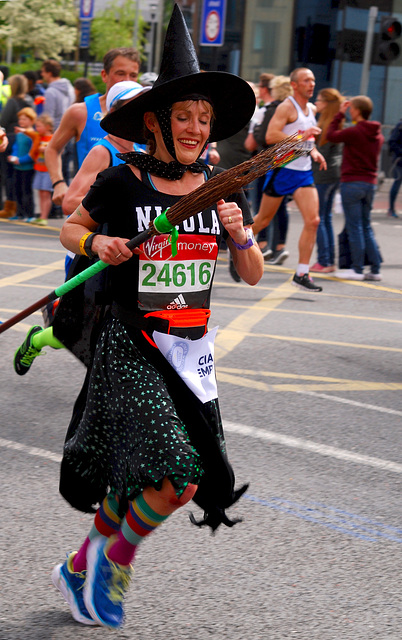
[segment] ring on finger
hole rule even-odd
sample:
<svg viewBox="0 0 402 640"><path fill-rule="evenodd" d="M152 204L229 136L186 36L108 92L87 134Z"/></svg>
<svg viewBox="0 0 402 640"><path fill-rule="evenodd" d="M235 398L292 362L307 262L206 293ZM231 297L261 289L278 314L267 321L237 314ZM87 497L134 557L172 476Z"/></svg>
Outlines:
<svg viewBox="0 0 402 640"><path fill-rule="evenodd" d="M232 223L232 218L230 215L228 218L228 223Z"/></svg>
<svg viewBox="0 0 402 640"><path fill-rule="evenodd" d="M121 251L119 254L115 256L115 259L117 259L122 255Z"/></svg>

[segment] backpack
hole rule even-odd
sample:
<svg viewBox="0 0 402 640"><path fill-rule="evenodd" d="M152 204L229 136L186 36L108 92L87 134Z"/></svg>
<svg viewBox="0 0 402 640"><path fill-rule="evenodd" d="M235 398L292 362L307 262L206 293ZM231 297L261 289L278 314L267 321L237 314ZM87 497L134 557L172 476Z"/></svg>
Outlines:
<svg viewBox="0 0 402 640"><path fill-rule="evenodd" d="M282 101L276 100L266 105L264 116L261 124L255 126L253 131L253 135L257 143L259 150L266 149L269 145L265 142L265 137L268 125L272 117L275 112L276 108L280 103Z"/></svg>
<svg viewBox="0 0 402 640"><path fill-rule="evenodd" d="M392 129L388 142L388 148L390 153L397 157L402 157L402 120L400 120L398 124Z"/></svg>

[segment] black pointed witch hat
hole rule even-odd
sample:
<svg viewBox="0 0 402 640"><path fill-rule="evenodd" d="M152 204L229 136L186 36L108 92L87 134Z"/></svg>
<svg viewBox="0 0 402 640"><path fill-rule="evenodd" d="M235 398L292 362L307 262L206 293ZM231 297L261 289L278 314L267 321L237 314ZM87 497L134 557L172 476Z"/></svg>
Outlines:
<svg viewBox="0 0 402 640"><path fill-rule="evenodd" d="M145 113L170 106L175 102L194 96L203 96L213 105L214 118L211 130L210 141L222 140L235 134L247 124L253 115L256 106L254 93L248 83L236 75L224 72L201 72L195 49L180 8L175 4L166 34L159 76L151 89L145 92L116 111L108 114L101 122L102 128L107 132L127 140L145 143L143 118Z"/></svg>

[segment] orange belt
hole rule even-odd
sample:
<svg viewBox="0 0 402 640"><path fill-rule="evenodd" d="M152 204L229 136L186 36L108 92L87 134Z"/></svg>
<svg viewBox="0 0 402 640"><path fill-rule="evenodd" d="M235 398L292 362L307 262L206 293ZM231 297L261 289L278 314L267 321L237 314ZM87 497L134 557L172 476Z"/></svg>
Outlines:
<svg viewBox="0 0 402 640"><path fill-rule="evenodd" d="M168 322L168 328L163 332L168 334L181 335L184 337L185 329L198 329L197 333L197 337L201 337L206 334L208 321L211 314L211 309L182 309L180 310L163 310L151 312L145 315L144 318L159 318ZM142 333L150 344L157 348L156 344L146 332L142 329Z"/></svg>

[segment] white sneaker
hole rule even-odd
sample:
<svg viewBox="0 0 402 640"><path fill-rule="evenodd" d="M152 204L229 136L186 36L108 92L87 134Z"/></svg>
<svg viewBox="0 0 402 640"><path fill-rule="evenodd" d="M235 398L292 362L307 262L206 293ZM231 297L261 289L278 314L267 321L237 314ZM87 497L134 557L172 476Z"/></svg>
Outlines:
<svg viewBox="0 0 402 640"><path fill-rule="evenodd" d="M343 269L338 271L334 274L336 278L347 280L351 280L362 281L366 278L365 277L363 273L360 274L356 272L352 269Z"/></svg>
<svg viewBox="0 0 402 640"><path fill-rule="evenodd" d="M382 279L382 275L378 273L379 274L374 274L370 272L365 274L364 275L364 280L369 281L381 281Z"/></svg>

